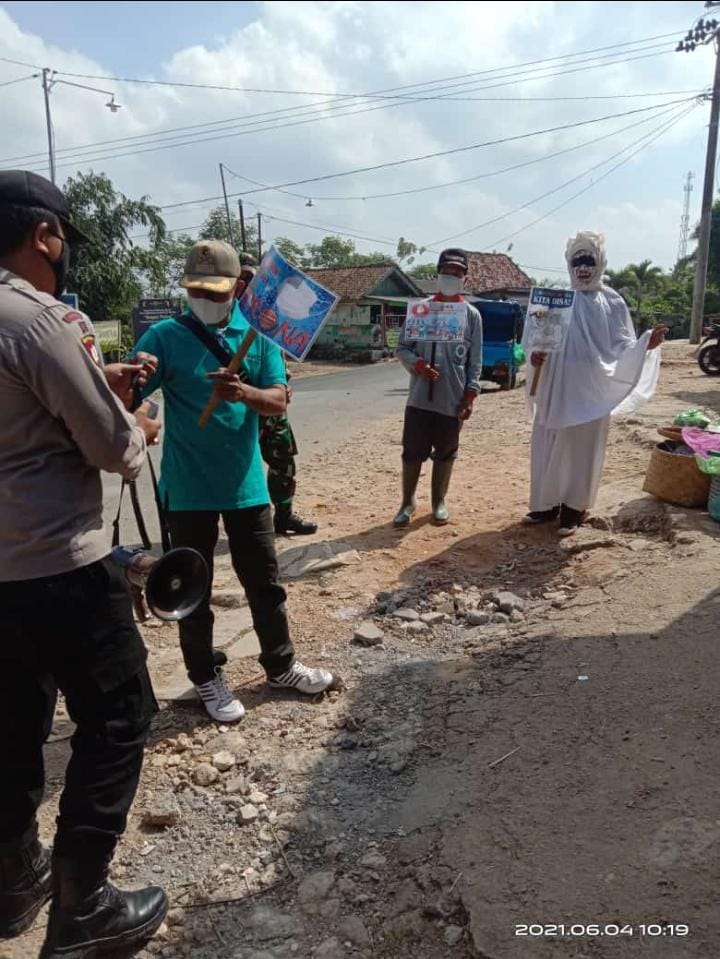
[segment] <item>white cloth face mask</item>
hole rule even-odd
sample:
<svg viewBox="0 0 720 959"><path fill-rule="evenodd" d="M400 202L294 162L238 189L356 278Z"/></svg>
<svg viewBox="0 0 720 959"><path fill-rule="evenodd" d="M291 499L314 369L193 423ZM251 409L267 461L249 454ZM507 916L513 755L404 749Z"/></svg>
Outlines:
<svg viewBox="0 0 720 959"><path fill-rule="evenodd" d="M461 293L464 285L464 278L448 274L439 274L438 279L438 287L439 291L442 295L449 296L457 295Z"/></svg>
<svg viewBox="0 0 720 959"><path fill-rule="evenodd" d="M230 311L233 301L232 297L227 300L219 302L203 298L191 298L190 303L192 311L199 320L206 325L211 326L215 326L221 324L227 317Z"/></svg>
<svg viewBox="0 0 720 959"><path fill-rule="evenodd" d="M281 286L276 299L276 306L281 312L291 319L300 320L309 316L312 307L318 298L315 293L304 281L286 280Z"/></svg>

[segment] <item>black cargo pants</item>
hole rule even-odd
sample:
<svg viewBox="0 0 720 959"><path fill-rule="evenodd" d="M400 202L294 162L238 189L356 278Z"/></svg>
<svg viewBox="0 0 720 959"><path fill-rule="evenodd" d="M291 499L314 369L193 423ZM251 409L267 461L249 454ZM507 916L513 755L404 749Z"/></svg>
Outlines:
<svg viewBox="0 0 720 959"><path fill-rule="evenodd" d="M52 577L0 584L0 818L0 854L32 834L45 785L42 747L50 733L58 689L63 693L69 714L76 726L61 799L54 850L58 856L95 861L111 858L118 837L123 833L139 779L145 742L157 706L145 664L146 652L133 619L131 602L124 576L109 557L85 567Z"/></svg>

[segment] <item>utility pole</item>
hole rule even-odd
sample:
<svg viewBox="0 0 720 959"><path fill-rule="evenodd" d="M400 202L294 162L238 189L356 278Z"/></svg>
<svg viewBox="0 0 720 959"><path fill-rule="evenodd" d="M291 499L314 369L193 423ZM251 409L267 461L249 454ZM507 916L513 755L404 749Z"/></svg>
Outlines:
<svg viewBox="0 0 720 959"><path fill-rule="evenodd" d="M51 183L56 184L55 152L54 149L54 139L50 106L50 96L51 82L49 78L51 72L49 68L43 68L42 73L42 83L44 95L48 146L49 168Z"/></svg>
<svg viewBox="0 0 720 959"><path fill-rule="evenodd" d="M689 236L690 220L690 200L693 187L692 182L694 178L694 173L690 170L686 176L683 191L684 195L683 208L683 213L681 218L680 233L677 257L677 262L683 261L687 256L687 249Z"/></svg>
<svg viewBox="0 0 720 959"><path fill-rule="evenodd" d="M241 197L238 201L239 217L241 234L242 248L245 251L247 251L247 246L245 226L243 203Z"/></svg>
<svg viewBox="0 0 720 959"><path fill-rule="evenodd" d="M701 18L688 33L685 39L678 44L677 51L692 52L698 47L714 43L716 50L714 79L711 100L711 112L709 128L698 244L696 256L696 267L690 328L690 344L700 343L703 322L712 217L712 210L718 139L718 123L720 115L720 31L717 19L707 20ZM720 5L720 0L706 0L706 10Z"/></svg>
<svg viewBox="0 0 720 959"><path fill-rule="evenodd" d="M230 244L234 247L235 243L234 235L226 187L223 164L222 161L219 165L225 207L227 222L228 232L230 240Z"/></svg>
<svg viewBox="0 0 720 959"><path fill-rule="evenodd" d="M258 264L262 259L262 216L261 212L257 212L258 235L257 239L258 245Z"/></svg>

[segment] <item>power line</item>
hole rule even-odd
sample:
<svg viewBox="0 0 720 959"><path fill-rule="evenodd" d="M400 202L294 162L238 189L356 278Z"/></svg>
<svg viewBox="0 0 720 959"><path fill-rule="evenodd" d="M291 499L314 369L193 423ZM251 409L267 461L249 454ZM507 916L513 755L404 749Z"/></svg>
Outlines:
<svg viewBox="0 0 720 959"><path fill-rule="evenodd" d="M637 126L653 121L660 113L637 122L633 122L609 133L557 151L517 163L497 170L449 181L397 191L373 194L337 195L321 195L313 194L313 198L322 201L339 201L385 199L406 196L469 183L514 171L570 153L588 146L595 145ZM303 200L307 198L307 193L298 193L282 189L275 191L273 187L233 171L225 165L226 172L237 178L267 190L277 192Z"/></svg>
<svg viewBox="0 0 720 959"><path fill-rule="evenodd" d="M596 170L604 166L645 140L650 139L660 130L665 128L666 120L660 125L632 142L602 161L594 164L556 187L541 194L513 209L458 233L431 241L433 246L444 244L451 240L457 240L488 226L521 212L534 204L564 189L573 183L591 174ZM688 114L690 110L683 109L679 111L670 109L663 114L673 113L673 122ZM658 118L653 116L653 120Z"/></svg>
<svg viewBox="0 0 720 959"><path fill-rule="evenodd" d="M35 64L8 58L6 57L0 57L0 62L2 62L14 65L26 67L32 69L42 70L43 67L37 64Z"/></svg>
<svg viewBox="0 0 720 959"><path fill-rule="evenodd" d="M637 149L591 183L533 221L521 228L510 233L488 245L484 250L488 250L530 229L567 205L581 195L587 192L631 160L635 156L661 137L693 110L695 105L678 117L665 124L662 130Z"/></svg>
<svg viewBox="0 0 720 959"><path fill-rule="evenodd" d="M406 98L398 102L384 103L359 109L354 108L345 112L330 112L344 108L347 104L339 103L325 111L314 106L287 108L249 116L267 118L247 120L236 127L218 131L212 136L201 136L188 140L181 139L187 134L176 135L161 141L163 133L138 135L144 140L134 145L139 149L130 149L125 152L100 152L92 154L83 153L83 148L66 148L65 162L58 165L63 167L74 166L82 162L87 163L120 158L214 141L232 139L239 136L305 125L323 120L355 116L379 110L394 109L409 103L448 99L449 94L430 98ZM609 62L585 63L572 69L550 74L533 74L526 77L514 75L490 85L485 84L473 89L489 89L537 80L550 79L571 74L663 55L674 51L669 48L660 53L651 53L629 58L615 59ZM15 162L25 158L15 157L1 162ZM138 138L130 138L118 138L117 143ZM288 117L302 117L288 123ZM228 121L215 121L216 126ZM39 161L40 168L45 164ZM34 154L39 157L43 154Z"/></svg>
<svg viewBox="0 0 720 959"><path fill-rule="evenodd" d="M666 121L605 159L554 188L528 201L521 206L463 232L434 241L424 246L427 251L437 253L439 245L466 235L476 230L512 216L535 203L556 193L600 168L640 144L639 148L592 183L532 223L496 242L499 243L534 225L564 206L599 182L627 162L670 129L674 125L695 109L696 103L691 108L678 111L666 111L674 114L670 121ZM347 227L330 224L309 223L287 218L269 211L267 207L263 207L265 218L272 221L338 235L346 237L393 247L397 245L397 240L382 237L374 237L350 231ZM182 232L193 229L198 229L205 224L199 224L193 227L186 227L167 232ZM151 234L144 234L134 238L141 239ZM550 272L565 272L552 270L546 269ZM249 201L251 206L257 205Z"/></svg>
<svg viewBox="0 0 720 959"><path fill-rule="evenodd" d="M55 71L58 75L75 78L171 87L235 92L329 97L333 100L360 97L382 96L392 90L418 88L452 80L461 80L475 76L544 63L554 62L601 52L607 50L614 50L677 37L677 30L669 33L592 48L582 51L529 61L504 68L497 68L487 71L473 72L427 81L358 94L354 93L331 93L327 91L311 91L292 89L275 89L192 83L180 81L171 81L92 74L74 73L63 71Z"/></svg>
<svg viewBox="0 0 720 959"><path fill-rule="evenodd" d="M669 34L596 48L585 51L532 61L510 67L500 67L459 76L464 77L477 77L484 76L491 77L495 74L506 73L512 80L517 80L517 71L525 66L548 63L564 59L584 57L588 54L611 49L623 48L632 45L636 46L657 39L663 39L676 34ZM158 137L177 132L236 122L243 117L235 117L220 121L212 121L204 123L158 131L154 134L141 134L133 136L110 139L63 149L59 153L74 153L78 151L110 144L142 140L154 136ZM468 80L461 84L455 84L449 87L442 85L458 77L449 77L442 80L423 82L388 88L379 91L362 94L350 94L340 95L328 99L323 103L333 103L338 99L369 98L401 90L405 90L425 86L431 86L438 90L449 89L458 86L467 86ZM252 119L267 118L282 114L290 114L305 110L310 106L317 107L325 104L313 104L279 109L248 115L245 119ZM90 75L63 73L59 71L53 71L53 74L91 79L99 78L95 75ZM44 156L44 153L28 154L0 162L10 162L32 158L36 156ZM535 70L530 72L532 73L544 68L535 66ZM619 95L619 97L634 96L631 94ZM619 54L608 54L606 56L615 57ZM675 91L671 91L666 95L675 95ZM639 95L645 96L655 95L648 93ZM677 91L679 93L692 92L694 91ZM655 47L648 47L642 49L655 49ZM100 79L114 79L107 77L103 77ZM607 97L596 97L601 100ZM497 84L500 86L509 84ZM613 95L606 98L614 98ZM577 99L585 99L583 96ZM20 61L10 61L15 63Z"/></svg>
<svg viewBox="0 0 720 959"><path fill-rule="evenodd" d="M6 81L0 82L0 87L4 87L13 85L31 79L37 78L41 74L36 73L24 76Z"/></svg>
<svg viewBox="0 0 720 959"><path fill-rule="evenodd" d="M271 187L258 188L242 193L227 194L231 196L245 196L256 193L313 183L371 172L382 169L396 168L408 164L471 151L487 147L539 136L624 117L653 111L679 103L686 103L688 100L675 100L656 105L590 119L533 131L527 133L510 136L407 158L344 171L275 184ZM209 202L222 198L218 195L163 205L160 209L171 209Z"/></svg>

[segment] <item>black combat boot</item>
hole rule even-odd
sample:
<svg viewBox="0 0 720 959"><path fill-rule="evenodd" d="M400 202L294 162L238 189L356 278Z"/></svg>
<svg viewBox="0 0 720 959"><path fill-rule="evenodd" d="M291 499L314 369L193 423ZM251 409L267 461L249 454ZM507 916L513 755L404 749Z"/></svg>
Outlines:
<svg viewBox="0 0 720 959"><path fill-rule="evenodd" d="M93 959L107 952L139 944L151 938L163 922L168 908L168 901L163 889L153 886L130 892L119 891L107 879L108 861L82 862L53 857L53 896L46 937L39 959Z"/></svg>
<svg viewBox="0 0 720 959"><path fill-rule="evenodd" d="M38 842L37 827L33 826L32 830L16 842L0 845L0 938L13 938L19 936L31 926L40 911L51 895L50 853Z"/></svg>
<svg viewBox="0 0 720 959"><path fill-rule="evenodd" d="M292 512L292 503L279 505L275 506L274 526L276 534L281 535L311 535L317 532L317 524L311 521L305 520Z"/></svg>

